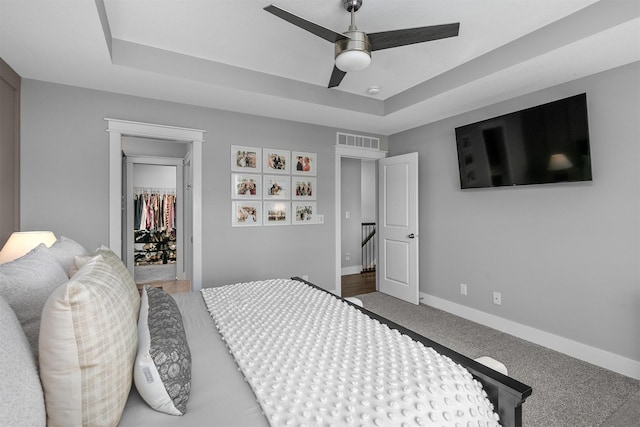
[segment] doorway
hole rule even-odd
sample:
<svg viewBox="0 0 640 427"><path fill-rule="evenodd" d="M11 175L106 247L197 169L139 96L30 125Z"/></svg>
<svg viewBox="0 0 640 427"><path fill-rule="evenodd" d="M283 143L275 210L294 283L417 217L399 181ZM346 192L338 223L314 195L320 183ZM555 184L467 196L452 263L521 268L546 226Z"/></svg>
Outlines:
<svg viewBox="0 0 640 427"><path fill-rule="evenodd" d="M123 195L126 200L123 236L125 243L125 261L137 284L168 280L183 280L186 276L184 266L190 264L190 257L185 252L183 220L184 216L182 158L142 158L134 156L125 156L124 160L127 177L123 177L127 187Z"/></svg>
<svg viewBox="0 0 640 427"><path fill-rule="evenodd" d="M374 150L361 150L337 144L336 149L335 165L336 249L336 260L335 293L342 297L342 217L347 215L342 208L342 158L368 159L375 161L378 165L376 177L377 193L377 213L378 231L377 246L386 246L378 251L379 257L377 261L376 290L415 304L419 304L418 255L418 170L418 154L413 153L387 158L385 152Z"/></svg>
<svg viewBox="0 0 640 427"><path fill-rule="evenodd" d="M122 137L123 166L123 198L125 202L123 212L123 259L137 284L169 280L184 280L188 277L184 267L191 264L190 254L184 251L184 247L188 244L185 240L184 218L189 215L190 205L184 203L183 197L186 192L184 174L184 160L190 158L190 146L178 142L135 137Z"/></svg>
<svg viewBox="0 0 640 427"><path fill-rule="evenodd" d="M155 141L173 142L188 147L188 153L183 162L189 166L184 168L184 187L190 194L185 198L190 202L184 206L184 237L182 241L188 246L183 252L189 254L190 262L185 266L186 278L191 281L191 291L199 291L202 287L202 145L204 137L204 131L200 130L137 122L106 118L108 124L107 131L109 135L109 246L117 255L123 258L127 253L126 249L123 222L123 189L128 188L123 171L123 138L131 137L136 138L143 138ZM178 200L182 199L178 194Z"/></svg>
<svg viewBox="0 0 640 427"><path fill-rule="evenodd" d="M377 240L376 231L376 162L372 160L342 157L341 162L341 180L342 184L341 193L341 230L341 296L348 297L376 291L376 259L377 255L376 244Z"/></svg>
<svg viewBox="0 0 640 427"><path fill-rule="evenodd" d="M340 296L349 296L353 293L363 293L361 286L375 290L377 286L377 278L375 272L366 272L362 275L362 217L357 217L358 221L352 223L356 224L355 228L351 228L345 224L347 212L349 212L349 220L356 219L352 217L352 210L350 206L348 211L343 208L343 199L346 205L355 198L359 211L364 204L366 212L370 203L374 203L373 223L377 220L376 200L377 184L377 160L386 157L386 152L372 149L360 149L339 144L335 148L335 171L336 177L335 181L336 231L336 262L335 285L334 293ZM369 184L373 183L374 193L373 197L374 201L361 201L361 183L364 178ZM349 261L353 261L354 257L359 261L359 265L345 265L343 270L343 261L347 258L346 250L343 251L343 228L345 238L349 235L354 248L349 250ZM358 172L347 175L347 169L343 180L343 158L346 164L351 163L357 165ZM362 176L362 162L367 162L366 171L373 167L372 176L365 173L365 177ZM377 244L377 238L375 234L370 240L373 244ZM358 181L357 189L352 188L353 180ZM343 295L343 276L345 280L345 295ZM343 185L347 185L347 189L343 189Z"/></svg>

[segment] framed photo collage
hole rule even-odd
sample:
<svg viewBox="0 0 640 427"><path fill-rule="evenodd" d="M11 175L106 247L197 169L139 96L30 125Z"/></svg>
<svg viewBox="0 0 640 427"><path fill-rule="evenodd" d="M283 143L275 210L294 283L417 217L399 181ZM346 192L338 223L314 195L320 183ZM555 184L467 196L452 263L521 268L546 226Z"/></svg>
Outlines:
<svg viewBox="0 0 640 427"><path fill-rule="evenodd" d="M316 153L231 145L231 188L232 210L231 214L233 227L293 225L317 224L317 182L316 178L317 158Z"/></svg>

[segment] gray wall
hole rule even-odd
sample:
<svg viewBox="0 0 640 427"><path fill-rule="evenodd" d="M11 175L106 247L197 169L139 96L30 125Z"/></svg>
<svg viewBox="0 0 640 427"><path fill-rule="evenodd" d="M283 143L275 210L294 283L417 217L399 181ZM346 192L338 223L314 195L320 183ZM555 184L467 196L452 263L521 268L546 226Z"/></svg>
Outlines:
<svg viewBox="0 0 640 427"><path fill-rule="evenodd" d="M640 245L640 153L640 63L630 65L575 81L391 136L388 147L391 155L417 151L419 155L420 221L420 291L564 337L640 362ZM545 185L460 191L454 128L460 126L583 92L587 92L593 175L593 183ZM491 295L494 290L502 293L502 306L493 305ZM468 283L468 296L460 296L460 283Z"/></svg>
<svg viewBox="0 0 640 427"><path fill-rule="evenodd" d="M361 159L342 158L341 163L341 209L342 269L358 267L358 271L349 272L349 274L359 273L362 265L361 244ZM346 253L350 253L350 260L346 259ZM346 212L349 212L350 218L346 219Z"/></svg>
<svg viewBox="0 0 640 427"><path fill-rule="evenodd" d="M310 280L327 289L335 289L334 150L336 132L344 130L158 101L24 79L22 97L22 154L21 219L23 229L47 229L75 239L90 249L108 242L108 140L105 117L202 129L206 131L203 147L203 286L214 286L238 281L308 274ZM231 228L230 174L230 146L235 144L317 153L317 201L319 213L324 214L325 224L302 226Z"/></svg>
<svg viewBox="0 0 640 427"><path fill-rule="evenodd" d="M377 162L369 160L361 160L361 214L363 222L376 222L377 212L377 196L376 191L377 169Z"/></svg>

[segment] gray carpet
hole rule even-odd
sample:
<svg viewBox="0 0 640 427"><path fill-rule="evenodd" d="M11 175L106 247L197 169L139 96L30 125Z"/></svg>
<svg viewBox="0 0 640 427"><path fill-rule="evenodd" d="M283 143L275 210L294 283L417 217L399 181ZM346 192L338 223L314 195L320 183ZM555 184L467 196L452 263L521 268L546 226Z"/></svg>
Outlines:
<svg viewBox="0 0 640 427"><path fill-rule="evenodd" d="M448 347L471 358L489 356L504 363L508 369L509 375L533 388L533 393L523 405L523 423L525 427L570 427L589 426L624 427L640 426L640 381L613 372L518 338L425 305L416 306L380 293L375 292L356 296L363 302L365 308Z"/></svg>
<svg viewBox="0 0 640 427"><path fill-rule="evenodd" d="M149 265L139 266L134 266L134 279L136 283L146 283L154 281L167 280L176 280L176 263L170 263L168 264Z"/></svg>

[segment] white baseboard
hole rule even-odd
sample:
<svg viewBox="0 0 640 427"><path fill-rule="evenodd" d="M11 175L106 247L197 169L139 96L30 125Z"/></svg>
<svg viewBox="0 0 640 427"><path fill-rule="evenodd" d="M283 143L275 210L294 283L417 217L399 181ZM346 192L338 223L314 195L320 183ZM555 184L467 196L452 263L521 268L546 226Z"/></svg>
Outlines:
<svg viewBox="0 0 640 427"><path fill-rule="evenodd" d="M360 266L351 266L347 267L343 267L341 270L341 275L346 275L357 274L361 273L362 269L362 267Z"/></svg>
<svg viewBox="0 0 640 427"><path fill-rule="evenodd" d="M560 352L570 356L624 375L640 380L640 362L563 337L546 332L475 309L424 293L420 293L421 300L420 302L475 322Z"/></svg>

